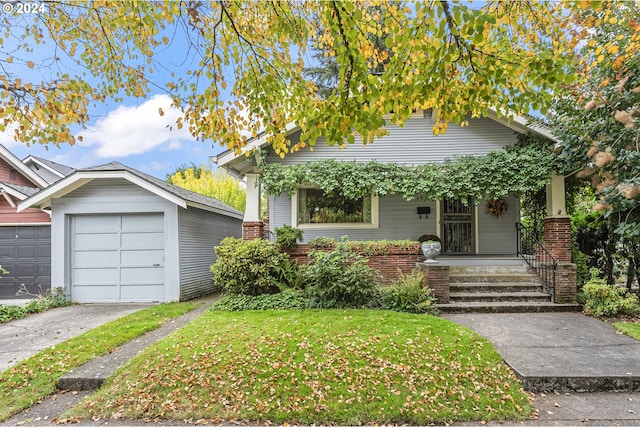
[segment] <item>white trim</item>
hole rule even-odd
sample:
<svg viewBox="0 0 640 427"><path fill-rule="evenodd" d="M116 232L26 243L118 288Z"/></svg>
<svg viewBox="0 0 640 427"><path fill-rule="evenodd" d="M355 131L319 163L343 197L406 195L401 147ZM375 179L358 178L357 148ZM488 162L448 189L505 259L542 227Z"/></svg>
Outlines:
<svg viewBox="0 0 640 427"><path fill-rule="evenodd" d="M187 208L190 207L196 208L207 211L221 214L226 216L233 217L239 219L243 219L243 215L237 213L222 209L201 204L194 202L187 202Z"/></svg>
<svg viewBox="0 0 640 427"><path fill-rule="evenodd" d="M41 208L50 206L52 199L62 197L76 189L81 187L95 179L124 179L174 204L183 208L187 208L187 204L185 200L168 192L149 182L127 171L77 171L47 188L19 203L17 212L20 212L30 207L36 207Z"/></svg>
<svg viewBox="0 0 640 427"><path fill-rule="evenodd" d="M436 213L435 211L436 219L435 217L436 225L436 231L435 235L442 239L441 233L442 235L441 224L441 208L442 200L437 200L436 202L435 200Z"/></svg>
<svg viewBox="0 0 640 427"><path fill-rule="evenodd" d="M30 161L58 176L63 179L65 175L53 168L44 163L40 160L31 155L24 159L23 158L23 163L26 163L25 164Z"/></svg>
<svg viewBox="0 0 640 427"><path fill-rule="evenodd" d="M33 223L0 223L0 227L17 226L49 226L52 224L49 222L35 222Z"/></svg>
<svg viewBox="0 0 640 427"><path fill-rule="evenodd" d="M341 229L379 229L379 196L375 195L371 196L371 223L330 223L298 224L297 218L298 204L298 193L297 189L295 193L291 198L291 225L302 230ZM313 187L299 187L299 189L308 188L315 188Z"/></svg>
<svg viewBox="0 0 640 427"><path fill-rule="evenodd" d="M0 156L11 166L18 171L25 177L38 186L38 187L43 188L49 185L49 183L41 177L34 171L25 164L19 160L16 156L0 144Z"/></svg>
<svg viewBox="0 0 640 427"><path fill-rule="evenodd" d="M13 188L8 185L4 185L0 183L0 191L6 192L8 194L20 200L23 200L27 198L27 195Z"/></svg>
<svg viewBox="0 0 640 427"><path fill-rule="evenodd" d="M247 152L250 152L258 149L267 144L268 140L268 135L264 132L254 138L249 140L249 142L242 150L240 154L236 154L236 152L232 150L228 150L210 159L221 168L237 158L245 156ZM287 137L301 128L292 122L285 126L285 133Z"/></svg>
<svg viewBox="0 0 640 427"><path fill-rule="evenodd" d="M474 219L475 223L473 224L474 232L474 237L475 255L479 254L479 209L477 204L475 204L474 207Z"/></svg>
<svg viewBox="0 0 640 427"><path fill-rule="evenodd" d="M4 188L1 191L0 189L0 193L11 207L16 208L17 206L16 204Z"/></svg>

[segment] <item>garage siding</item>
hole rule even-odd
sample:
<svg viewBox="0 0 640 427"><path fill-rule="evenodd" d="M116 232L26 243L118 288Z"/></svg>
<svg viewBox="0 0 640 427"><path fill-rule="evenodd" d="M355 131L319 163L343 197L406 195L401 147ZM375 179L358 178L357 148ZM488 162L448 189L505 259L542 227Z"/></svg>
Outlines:
<svg viewBox="0 0 640 427"><path fill-rule="evenodd" d="M179 255L180 281L181 285L180 300L186 300L216 291L211 276L210 267L216 260L214 249L223 238L230 236L241 237L242 229L242 220L221 215L191 207L187 210L179 209L178 217L180 242Z"/></svg>

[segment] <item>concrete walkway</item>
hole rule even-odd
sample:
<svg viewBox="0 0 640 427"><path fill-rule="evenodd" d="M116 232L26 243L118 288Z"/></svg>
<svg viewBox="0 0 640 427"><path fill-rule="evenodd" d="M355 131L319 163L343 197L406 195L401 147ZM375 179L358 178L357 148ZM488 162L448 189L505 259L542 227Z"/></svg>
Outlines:
<svg viewBox="0 0 640 427"><path fill-rule="evenodd" d="M470 328L490 340L500 354L522 380L527 390L536 391L600 392L607 391L640 392L640 341L619 333L607 323L578 313L532 313L528 314L450 314L443 317Z"/></svg>
<svg viewBox="0 0 640 427"><path fill-rule="evenodd" d="M7 369L22 360L32 356L38 352L81 334L91 329L128 314L150 306L150 304L129 304L90 304L74 305L52 309L41 313L33 314L23 318L0 324L0 371ZM4 300L0 300L0 304L5 304Z"/></svg>

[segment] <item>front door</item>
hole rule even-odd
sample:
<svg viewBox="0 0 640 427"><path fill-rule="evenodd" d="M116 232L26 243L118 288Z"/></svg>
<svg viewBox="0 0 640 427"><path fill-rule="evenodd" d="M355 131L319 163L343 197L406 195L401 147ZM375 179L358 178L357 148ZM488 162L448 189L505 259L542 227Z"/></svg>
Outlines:
<svg viewBox="0 0 640 427"><path fill-rule="evenodd" d="M453 255L465 255L474 254L474 242L473 207L472 200L469 196L464 204L460 199L446 199L442 201L442 218L441 222L442 226L442 239L443 253Z"/></svg>

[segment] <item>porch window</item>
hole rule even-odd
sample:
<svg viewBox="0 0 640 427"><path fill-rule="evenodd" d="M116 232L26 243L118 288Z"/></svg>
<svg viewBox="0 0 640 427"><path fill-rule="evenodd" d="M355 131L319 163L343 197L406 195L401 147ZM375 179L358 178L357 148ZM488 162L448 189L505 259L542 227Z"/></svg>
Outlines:
<svg viewBox="0 0 640 427"><path fill-rule="evenodd" d="M338 195L327 195L321 190L313 188L299 188L293 204L293 214L298 227L305 228L346 228L359 227L378 228L378 198L374 196L363 197L355 200L350 200Z"/></svg>

